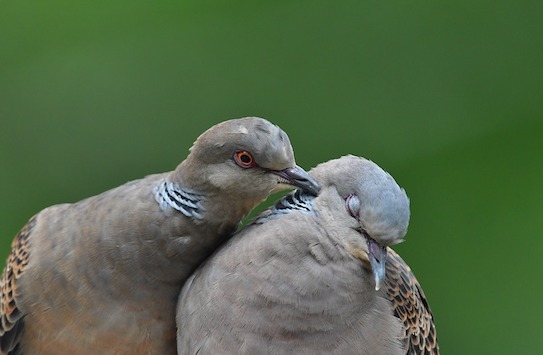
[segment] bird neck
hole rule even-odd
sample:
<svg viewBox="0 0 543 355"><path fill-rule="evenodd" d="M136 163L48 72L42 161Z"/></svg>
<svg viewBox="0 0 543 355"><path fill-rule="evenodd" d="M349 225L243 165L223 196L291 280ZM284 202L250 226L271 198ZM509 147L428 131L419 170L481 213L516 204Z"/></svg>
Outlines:
<svg viewBox="0 0 543 355"><path fill-rule="evenodd" d="M212 222L222 226L226 230L230 230L233 226L237 226L242 219L259 203L267 197L267 193L249 196L243 193L243 188L221 188L211 183L209 178L210 170L191 153L177 168L168 175L166 179L168 183L162 190L166 192L161 195L166 198L157 199L162 206L169 206L179 211L188 217L194 219L198 224L198 220L206 220L206 223ZM196 205L196 212L192 206Z"/></svg>
<svg viewBox="0 0 543 355"><path fill-rule="evenodd" d="M166 180L162 180L154 189L155 198L164 212L168 211L170 209L180 212L187 217L197 219L203 219L204 217L205 210L202 199L203 199L202 195L190 191L178 185L177 183Z"/></svg>
<svg viewBox="0 0 543 355"><path fill-rule="evenodd" d="M260 202L267 196L254 196L250 198L241 194L239 190L231 191L220 189L209 183L206 177L206 171L193 162L190 157L181 163L175 170L170 173L154 187L155 198L163 212L168 215L178 213L192 220L196 229L199 225L208 230L214 229L218 235L231 234L238 226L240 221Z"/></svg>
<svg viewBox="0 0 543 355"><path fill-rule="evenodd" d="M294 211L314 212L312 201L313 201L314 197L310 195L302 193L301 190L295 190L276 202L276 204L261 214L255 219L254 223L258 224L262 224L269 220L278 218L279 216L290 213Z"/></svg>
<svg viewBox="0 0 543 355"><path fill-rule="evenodd" d="M193 153L192 153L183 161L169 174L168 179L169 181L178 185L187 191L202 195L204 191L212 191L216 188L209 182L208 173L205 168L206 166L193 157Z"/></svg>

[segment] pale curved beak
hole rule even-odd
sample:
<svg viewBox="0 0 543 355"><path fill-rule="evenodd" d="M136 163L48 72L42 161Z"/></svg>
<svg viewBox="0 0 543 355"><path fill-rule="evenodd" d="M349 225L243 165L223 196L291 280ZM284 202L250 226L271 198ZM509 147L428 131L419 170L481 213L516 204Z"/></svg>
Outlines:
<svg viewBox="0 0 543 355"><path fill-rule="evenodd" d="M368 247L369 252L368 254L375 282L375 290L378 291L382 286L385 279L386 263L387 249L379 244L369 236L366 236Z"/></svg>
<svg viewBox="0 0 543 355"><path fill-rule="evenodd" d="M299 188L303 191L312 195L317 196L320 191L320 187L318 184L305 170L298 166L297 166L279 170L270 170L269 172L278 176L285 180L280 182L289 185Z"/></svg>

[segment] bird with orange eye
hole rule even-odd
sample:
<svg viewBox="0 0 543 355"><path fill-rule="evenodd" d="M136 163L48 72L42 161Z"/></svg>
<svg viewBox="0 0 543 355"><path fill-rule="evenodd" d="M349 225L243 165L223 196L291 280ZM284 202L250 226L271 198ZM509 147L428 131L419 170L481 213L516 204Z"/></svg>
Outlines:
<svg viewBox="0 0 543 355"><path fill-rule="evenodd" d="M250 152L243 150L239 150L234 153L233 158L236 164L241 167L244 168L250 168L258 166Z"/></svg>

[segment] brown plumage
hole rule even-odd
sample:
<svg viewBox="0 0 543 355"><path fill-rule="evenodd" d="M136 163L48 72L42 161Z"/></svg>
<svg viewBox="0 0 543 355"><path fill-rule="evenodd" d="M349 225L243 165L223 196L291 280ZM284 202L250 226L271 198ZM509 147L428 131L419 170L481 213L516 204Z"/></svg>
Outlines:
<svg viewBox="0 0 543 355"><path fill-rule="evenodd" d="M318 188L304 170L296 166L293 151L287 135L280 128L261 118L245 118L222 122L202 134L195 142L188 157L173 171L148 176L75 203L51 206L36 214L15 238L0 284L1 294L0 354L150 354L175 354L175 303L183 284L197 266L236 229L240 221L254 206L273 192L296 186L316 194Z"/></svg>
<svg viewBox="0 0 543 355"><path fill-rule="evenodd" d="M0 353L7 353L8 351L17 352L17 345L22 333L23 327L23 315L19 309L15 299L18 294L17 284L17 280L24 270L29 260L28 238L37 219L33 216L29 221L17 235L12 242L11 249L4 272L0 280L1 302L0 350Z"/></svg>
<svg viewBox="0 0 543 355"><path fill-rule="evenodd" d="M435 326L433 316L423 291L419 283L410 268L400 256L390 248L388 248L386 267L386 275L385 284L388 298L392 305L394 315L402 321L404 334L403 340L408 354L422 354L426 355L435 354L439 354L439 346L437 342Z"/></svg>

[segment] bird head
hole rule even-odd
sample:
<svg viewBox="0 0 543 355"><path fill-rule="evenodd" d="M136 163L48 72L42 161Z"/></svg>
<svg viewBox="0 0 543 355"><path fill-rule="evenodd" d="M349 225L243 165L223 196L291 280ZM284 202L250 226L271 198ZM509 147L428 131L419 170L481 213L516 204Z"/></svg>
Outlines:
<svg viewBox="0 0 543 355"><path fill-rule="evenodd" d="M202 183L209 184L214 188L228 195L242 195L249 199L256 198L265 198L271 193L286 189L299 188L312 195L318 195L319 187L315 180L303 169L296 164L292 147L289 138L286 133L277 126L264 119L255 117L248 117L225 121L212 127L199 136L193 145L189 156L184 163L190 166L190 171L198 176Z"/></svg>
<svg viewBox="0 0 543 355"><path fill-rule="evenodd" d="M384 280L387 246L401 242L406 234L410 216L409 200L405 192L390 175L373 162L365 159L349 155L319 165L310 171L323 188L318 200L327 199L328 223L334 226L334 230L339 231L336 236L342 245L354 256L370 264L374 278L376 291L380 288Z"/></svg>

